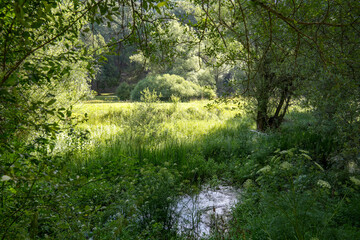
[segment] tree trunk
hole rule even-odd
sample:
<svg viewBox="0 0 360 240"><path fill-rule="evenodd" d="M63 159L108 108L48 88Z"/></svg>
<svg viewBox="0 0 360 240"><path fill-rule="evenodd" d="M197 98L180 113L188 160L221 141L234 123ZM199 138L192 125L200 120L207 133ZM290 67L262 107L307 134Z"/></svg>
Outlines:
<svg viewBox="0 0 360 240"><path fill-rule="evenodd" d="M290 86L288 85L284 85L278 102L274 113L271 117L271 113L269 113L269 105L270 97L269 90L270 88L268 84L264 84L257 97L257 119L256 117L257 130L263 132L270 128L271 129L275 129L279 128L284 119L284 117L288 109L291 97ZM276 96L271 96L274 97Z"/></svg>
<svg viewBox="0 0 360 240"><path fill-rule="evenodd" d="M290 91L289 93L288 88L285 88L281 96L275 112L273 116L269 118L269 122L268 123L270 128L275 129L279 128L283 120L288 108L290 102L291 96Z"/></svg>
<svg viewBox="0 0 360 240"><path fill-rule="evenodd" d="M269 98L268 94L264 91L263 92L262 90L257 99L258 104L257 105L257 115L256 119L257 129L259 131L265 131L268 127L268 104Z"/></svg>

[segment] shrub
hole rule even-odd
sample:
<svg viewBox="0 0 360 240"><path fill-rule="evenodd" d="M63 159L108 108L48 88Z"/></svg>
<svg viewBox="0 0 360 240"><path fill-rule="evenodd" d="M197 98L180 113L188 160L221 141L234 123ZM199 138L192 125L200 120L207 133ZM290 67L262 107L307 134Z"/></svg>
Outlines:
<svg viewBox="0 0 360 240"><path fill-rule="evenodd" d="M216 94L214 90L208 87L204 87L203 90L203 98L209 99L213 99L216 98Z"/></svg>
<svg viewBox="0 0 360 240"><path fill-rule="evenodd" d="M359 186L352 186L345 182L340 182L337 172L326 171L314 160L309 156L309 152L294 148L286 150L276 150L273 157L268 157L264 164L256 166L257 170L253 171L253 178L247 180L244 184L244 192L242 196L242 203L238 205L234 212L234 224L229 235L251 239L347 239L353 239L359 236L358 220L349 220L359 215L360 208L356 207L359 195L355 192Z"/></svg>
<svg viewBox="0 0 360 240"><path fill-rule="evenodd" d="M118 87L116 90L116 94L120 100L130 100L130 96L131 92L134 88L134 85L126 83L127 82L122 82Z"/></svg>
<svg viewBox="0 0 360 240"><path fill-rule="evenodd" d="M131 99L137 101L141 100L141 92L147 88L151 91L155 91L159 94L161 94L161 101L169 101L171 98L171 96L177 97L184 101L187 101L191 99L198 99L203 97L207 98L216 96L212 89L206 89L194 83L187 81L183 78L179 76L175 75L163 74L165 75L152 75L148 76L144 79L139 82L131 93Z"/></svg>

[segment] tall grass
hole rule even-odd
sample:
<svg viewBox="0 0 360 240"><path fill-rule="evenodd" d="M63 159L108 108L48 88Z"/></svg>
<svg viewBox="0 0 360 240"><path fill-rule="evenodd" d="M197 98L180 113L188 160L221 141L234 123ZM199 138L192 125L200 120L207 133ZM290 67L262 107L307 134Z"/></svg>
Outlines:
<svg viewBox="0 0 360 240"><path fill-rule="evenodd" d="M113 102L84 104L75 106L74 111L78 115L88 114L90 120L77 126L74 132L88 131L90 135L87 140L70 142L67 133L59 137L57 148L63 154L72 179L81 179L84 185L76 192L71 194L70 202L79 212L88 211L88 220L83 220L86 226L79 230L96 238L152 239L168 239L177 236L176 227L176 215L173 210L177 198L182 194L197 190L202 184L215 176L230 182L236 181L227 170L227 165L237 157L230 152L240 153L245 145L243 137L253 125L252 121L246 117L240 118L244 113L233 104L216 104L210 107L206 101L183 103L117 103Z"/></svg>
<svg viewBox="0 0 360 240"><path fill-rule="evenodd" d="M358 189L352 185L345 188L338 181L337 173L321 169L321 159L329 157L336 147L336 136L325 137L323 132L313 128L314 120L309 113L296 108L292 110L282 128L275 132L261 133L254 131L255 125L250 116L236 104L215 104L209 105L207 101L180 103L176 101L170 103L120 103L116 102L86 103L75 106L74 112L79 115L88 114L88 120L69 132L59 135L56 150L61 156L61 161L64 165L65 180L70 181L72 187L60 190L68 210L51 223L44 215L38 236L56 238L133 239L179 239L191 236L179 236L176 229L177 216L174 210L177 200L182 194L195 192L205 183L215 179L244 188L244 195L235 210L228 230L208 237L215 239L320 239L328 236L330 231L336 235L335 239L352 239L358 232L358 223L348 216L356 216L353 211L348 211L345 205L346 200L354 206L359 194L348 194ZM326 183L332 187L328 190ZM52 227L57 224L63 227ZM337 230L336 225L342 226Z"/></svg>

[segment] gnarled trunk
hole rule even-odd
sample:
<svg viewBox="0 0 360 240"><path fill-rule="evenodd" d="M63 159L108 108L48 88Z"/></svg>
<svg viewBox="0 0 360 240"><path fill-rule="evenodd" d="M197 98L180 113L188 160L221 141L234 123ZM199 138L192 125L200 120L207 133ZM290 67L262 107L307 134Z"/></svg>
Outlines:
<svg viewBox="0 0 360 240"><path fill-rule="evenodd" d="M288 109L291 97L291 79L286 79L284 85L280 86L282 89L281 94L277 103L275 107L275 112L272 114L270 111L269 113L270 107L269 105L271 97L275 98L277 96L271 96L270 94L271 84L270 86L271 81L268 79L263 79L265 80L262 85L258 92L257 97L257 114L256 118L257 130L262 132L271 129L275 129L279 128L284 119L284 117Z"/></svg>

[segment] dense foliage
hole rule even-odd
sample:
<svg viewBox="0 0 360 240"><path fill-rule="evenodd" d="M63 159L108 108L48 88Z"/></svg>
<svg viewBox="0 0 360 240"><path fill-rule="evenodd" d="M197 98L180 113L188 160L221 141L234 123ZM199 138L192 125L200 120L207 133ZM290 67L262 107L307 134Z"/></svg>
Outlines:
<svg viewBox="0 0 360 240"><path fill-rule="evenodd" d="M184 101L188 101L191 99L212 98L216 95L212 89L207 89L196 84L192 82L187 81L183 78L179 76L175 75L163 74L165 75L150 75L148 76L137 84L131 93L131 99L137 101L141 99L141 95L144 90L148 89L151 91L156 91L160 95L160 99L166 101L170 101L172 96L177 97Z"/></svg>
<svg viewBox="0 0 360 240"><path fill-rule="evenodd" d="M204 183L235 185L243 189L242 199L233 211L232 221L221 230L215 222L209 239L355 239L359 236L360 138L360 44L360 1L246 0L203 1L199 0L30 0L2 0L0 7L0 239L166 239L195 237L192 229L185 235L177 232L177 213L173 210L180 195L196 193ZM134 103L78 104L93 95L89 86L96 90L118 88L117 95L120 100L142 100ZM195 99L216 97L215 92L227 96L212 102L178 102Z"/></svg>
<svg viewBox="0 0 360 240"><path fill-rule="evenodd" d="M214 76L214 69L210 66L207 65L201 57L197 46L193 46L198 40L193 29L188 26L184 25L178 20L173 20L171 21L165 22L157 27L157 31L152 33L150 44L154 47L149 57L142 50L129 58L133 61L131 62L136 62L144 66L144 68L153 74L172 74L180 76L186 80L202 86L206 86L215 90L216 90L216 84Z"/></svg>
<svg viewBox="0 0 360 240"><path fill-rule="evenodd" d="M134 89L134 85L129 84L125 82L123 82L118 86L116 90L116 94L119 99L124 101L125 100L130 100L131 91Z"/></svg>
<svg viewBox="0 0 360 240"><path fill-rule="evenodd" d="M48 231L52 232L53 222L59 229L66 228L67 218L77 218L71 211L71 206L66 206L64 200L68 198L68 193L60 189L73 189L73 182L69 179L64 160L55 147L57 135L64 134L68 136L69 144L73 147L80 145L88 136L87 131L73 130L76 124L86 119L86 115L74 117L71 110L71 105L90 95L89 82L96 72L95 62L97 50L80 39L80 32L85 33L89 31L85 24L109 22L117 12L118 1L110 0L90 1L67 0L35 1L16 1L10 0L0 2L0 55L1 59L0 78L0 167L1 182L0 233L2 239L18 239L44 237ZM149 6L158 8L156 2L152 2ZM42 224L43 219L50 219Z"/></svg>
<svg viewBox="0 0 360 240"><path fill-rule="evenodd" d="M198 20L196 25L203 39L209 43L202 50L207 57L219 56L217 58L229 64L238 66L244 73L243 77L235 79L241 92L253 98L258 130L264 131L269 128L277 128L281 123L287 111L290 100L295 98L307 91L314 93L313 88L317 86L314 94L320 98L324 95L335 99L337 95L345 94L347 96L353 95L340 91L341 86L356 84L352 86L358 90L357 78L359 69L359 62L355 59L359 54L359 25L357 17L359 13L359 1L313 1L305 6L304 1L260 1L256 0L248 1L212 1L209 5L206 1L192 1L199 9L195 15ZM322 104L329 101L320 101L316 99L314 105ZM323 87L314 85L312 79ZM353 102L345 100L340 105Z"/></svg>

